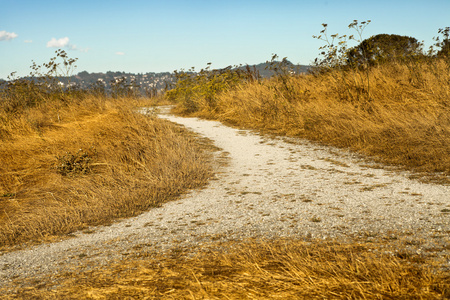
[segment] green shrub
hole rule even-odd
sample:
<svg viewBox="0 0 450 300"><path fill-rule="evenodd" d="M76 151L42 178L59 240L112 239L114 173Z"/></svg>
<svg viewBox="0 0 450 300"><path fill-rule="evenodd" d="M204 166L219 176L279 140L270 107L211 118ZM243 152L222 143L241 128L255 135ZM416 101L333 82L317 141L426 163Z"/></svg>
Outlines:
<svg viewBox="0 0 450 300"><path fill-rule="evenodd" d="M222 92L234 87L240 83L247 81L252 81L259 76L247 66L246 70L237 66L233 67L229 66L225 68L210 70L211 63L208 63L208 66L197 73L196 73L193 67L187 71L175 71L176 83L175 87L167 92L166 96L169 101L176 102L180 104L184 113L192 113L198 111L201 107L213 111L217 108L217 96Z"/></svg>

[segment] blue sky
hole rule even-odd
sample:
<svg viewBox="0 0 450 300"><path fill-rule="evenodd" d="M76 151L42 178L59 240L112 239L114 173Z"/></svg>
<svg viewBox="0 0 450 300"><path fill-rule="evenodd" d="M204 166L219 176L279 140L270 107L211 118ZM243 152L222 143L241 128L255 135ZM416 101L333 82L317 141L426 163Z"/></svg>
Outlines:
<svg viewBox="0 0 450 300"><path fill-rule="evenodd" d="M373 20L364 33L364 38L381 33L396 34L412 36L429 46L438 29L450 25L450 0L429 0L425 1L411 0L370 1L360 0L220 0L161 0L157 1L127 0L80 0L74 1L58 0L0 0L0 78L6 79L7 75L16 70L20 76L29 74L32 59L39 64L47 62L58 48L66 50L71 58L78 58L76 73L85 70L89 72L123 71L137 73L172 71L176 69L195 67L199 70L211 61L214 69L239 64L256 64L269 60L273 52L296 63L309 64L317 55L322 42L313 39L311 35L318 35L324 22L328 24L329 33L352 34L347 26L355 19L360 21Z"/></svg>

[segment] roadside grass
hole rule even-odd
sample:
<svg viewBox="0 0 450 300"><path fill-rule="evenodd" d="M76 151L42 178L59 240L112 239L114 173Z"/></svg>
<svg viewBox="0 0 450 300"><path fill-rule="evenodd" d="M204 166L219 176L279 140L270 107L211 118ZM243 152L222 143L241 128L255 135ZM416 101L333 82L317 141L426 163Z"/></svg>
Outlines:
<svg viewBox="0 0 450 300"><path fill-rule="evenodd" d="M431 263L427 265L420 256L414 255L401 258L380 251L385 245L355 243L351 244L342 244L334 242L315 241L309 242L280 239L276 241L263 241L251 240L239 243L230 242L209 245L194 249L175 249L170 253L164 254L144 251L122 261L114 262L101 268L88 270L79 268L47 278L35 280L33 287L18 286L14 294L4 295L5 299L195 299L441 299L450 297L450 276Z"/></svg>
<svg viewBox="0 0 450 300"><path fill-rule="evenodd" d="M379 162L400 166L432 178L441 183L449 183L450 167L450 77L448 60L435 58L427 60L406 62L392 62L372 67L369 71L361 71L353 69L333 69L323 73L286 76L281 75L272 79L242 83L236 87L225 91L216 96L214 105L201 98L195 99L198 110L190 115L215 119L237 126L256 129L282 135L295 136L349 149L371 157ZM186 112L181 104L174 111L182 114ZM371 88L369 95L367 88L369 80Z"/></svg>
<svg viewBox="0 0 450 300"><path fill-rule="evenodd" d="M173 198L189 189L204 185L212 173L209 163L209 155L196 136L180 127L153 116L145 116L135 111L137 104L142 104L130 98L115 99L89 95L70 101L44 101L39 105L25 108L23 112L9 114L4 111L0 112L0 217L0 249L27 243L48 241L68 233L94 225L109 223L116 219L133 216Z"/></svg>
<svg viewBox="0 0 450 300"><path fill-rule="evenodd" d="M33 95L24 93L18 102L2 101L12 111L0 110L0 249L58 239L68 233L94 225L109 223L116 219L133 216L173 198L188 189L203 186L212 174L204 142L185 130L168 122L136 113L135 108L142 104L130 98L111 99L100 96L92 96L33 99ZM192 249L174 249L168 253L157 253L150 249L142 249L123 260L110 262L98 269L89 269L81 263L80 268L42 278L17 279L13 294L2 294L3 299L121 299L125 298L220 299L284 298L399 299L441 299L450 297L449 274L438 262L419 255L393 255L384 251L389 243L349 243L315 241L309 242L279 239L272 241L235 241L196 247ZM322 74L294 76L242 83L216 94L210 85L208 99L189 99L188 108L198 108L194 115L218 119L232 124L280 134L302 137L368 154L382 162L401 165L413 170L429 174L439 172L447 179L450 171L449 141L450 137L448 63L435 60L412 65L386 64L372 68L369 75L353 70L337 70ZM30 100L30 104L14 111L23 100ZM365 90L367 77L371 86L370 96ZM214 78L219 79L226 77L221 73ZM201 88L196 95L202 95Z"/></svg>

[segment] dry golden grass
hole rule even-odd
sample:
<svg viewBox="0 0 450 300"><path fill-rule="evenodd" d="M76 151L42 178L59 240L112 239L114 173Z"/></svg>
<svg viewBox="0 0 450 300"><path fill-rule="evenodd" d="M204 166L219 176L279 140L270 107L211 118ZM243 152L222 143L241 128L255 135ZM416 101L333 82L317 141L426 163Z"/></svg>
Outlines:
<svg viewBox="0 0 450 300"><path fill-rule="evenodd" d="M293 135L340 147L344 147L373 157L377 160L385 163L403 166L413 171L430 173L443 172L441 179L448 179L450 172L450 69L448 61L435 60L405 63L392 63L379 66L369 70L369 82L365 73L352 70L344 71L337 70L316 76L308 75L287 78L287 84L275 79L268 81L243 84L236 89L225 92L218 97L216 106L212 108L201 99L197 100L201 108L196 114L204 117L218 119L235 125L249 127L284 135Z"/></svg>
<svg viewBox="0 0 450 300"><path fill-rule="evenodd" d="M292 240L279 240L274 242L250 241L238 244L232 243L205 246L193 257L189 255L193 250L176 250L166 255L155 253L141 253L140 257L113 263L105 267L88 271L81 269L71 271L46 280L35 280L32 287L19 287L14 295L4 295L5 299L17 298L22 299L442 299L450 296L450 276L433 265L418 265L419 258L413 256L403 259L377 251L378 244L344 244L315 241L311 243Z"/></svg>
<svg viewBox="0 0 450 300"><path fill-rule="evenodd" d="M112 101L101 98L88 97L71 105L60 103L42 103L38 109L30 109L13 119L0 113L0 245L9 246L32 241L40 241L90 225L110 222L115 218L131 216L169 199L187 189L204 184L210 174L207 162L208 156L203 153L190 134L166 122L134 113L130 101ZM205 246L198 249L176 249L168 254L141 251L122 261L110 262L104 267L94 270L78 269L46 279L28 278L27 282L19 282L15 294L1 294L4 299L251 299L441 299L450 297L449 273L419 256L394 256L383 253L387 243L345 244L320 242L308 243L292 240L279 240L270 242L252 241ZM375 157L384 162L403 165L418 171L450 173L450 158L449 79L448 64L437 61L432 64L405 65L394 64L377 67L370 72L371 100L367 102L365 74L350 72L288 78L289 91L277 80L260 83L250 83L220 95L217 107L203 105L199 115L218 119L238 125L289 135L294 135L352 149ZM58 165L69 157L66 152L81 157L85 153L88 160L81 163L89 167L83 175L69 170L66 177L58 173ZM193 258L190 252L198 252Z"/></svg>
<svg viewBox="0 0 450 300"><path fill-rule="evenodd" d="M132 99L115 100L88 96L69 105L57 102L45 102L39 107L31 108L13 117L4 113L1 124L3 133L0 145L0 238L0 246L11 246L26 242L40 241L100 223L108 223L117 218L133 216L153 206L157 206L190 188L194 188L205 184L211 173L208 162L208 156L195 141L195 137L179 127L155 117L144 116L134 111L135 103Z"/></svg>

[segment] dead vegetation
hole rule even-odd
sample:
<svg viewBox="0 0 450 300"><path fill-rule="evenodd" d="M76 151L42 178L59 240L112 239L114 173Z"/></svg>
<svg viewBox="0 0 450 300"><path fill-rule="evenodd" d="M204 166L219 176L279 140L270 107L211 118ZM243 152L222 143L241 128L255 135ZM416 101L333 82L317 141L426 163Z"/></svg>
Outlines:
<svg viewBox="0 0 450 300"><path fill-rule="evenodd" d="M3 113L1 125L3 133L0 148L0 246L9 246L45 240L93 225L111 222L115 219L132 216L171 199L188 189L202 186L212 174L207 162L209 158L194 136L181 128L152 116L145 116L135 111L137 101L130 98L117 99L89 96L64 105L60 102L46 102L36 107L29 107L24 112L14 115Z"/></svg>
<svg viewBox="0 0 450 300"><path fill-rule="evenodd" d="M203 104L202 99L198 99L200 109L193 114L199 116L216 119L235 125L283 135L295 136L349 149L371 157L380 162L405 167L410 170L429 176L432 172L439 182L447 182L450 171L450 92L448 66L448 61L435 59L431 62L415 62L413 66L395 62L372 67L367 80L361 70L333 70L324 74L291 76L283 79L276 78L260 82L247 82L218 95L216 104L212 109L210 104ZM368 100L365 90L369 79L371 86L370 98Z"/></svg>
<svg viewBox="0 0 450 300"><path fill-rule="evenodd" d="M18 288L15 295L8 299L141 299L395 299L442 299L450 296L450 276L432 264L427 265L419 255L398 256L383 252L384 245L370 244L343 244L319 241L307 242L289 240L267 241L249 241L238 243L213 244L196 249L175 249L170 253L163 255L142 249L135 256L119 262L115 262L104 268L88 270L78 269L36 282L33 288ZM190 255L193 251L198 253L194 256Z"/></svg>
<svg viewBox="0 0 450 300"><path fill-rule="evenodd" d="M170 199L189 188L201 186L209 177L208 157L187 132L166 122L134 113L135 103L130 99L109 99L91 96L75 101L68 96L61 101L42 101L27 93L0 113L0 246L10 246L27 242L40 241L92 225L109 222L117 218L132 216ZM366 69L336 68L326 72L306 75L281 75L268 80L239 81L241 77L228 76L229 69L199 77L200 85L187 78L183 89L172 93L171 99L179 102L178 112L222 120L235 125L285 135L295 136L349 149L372 157L379 162L398 165L446 184L450 171L450 81L448 58L438 58L384 63ZM382 251L390 242L368 244L285 240L267 242L250 241L207 246L194 249L195 257L186 249L175 249L168 254L140 251L123 261L111 262L102 269L77 269L45 279L28 278L28 282L18 282L13 294L3 294L4 299L124 299L160 298L167 299L244 299L299 298L324 299L450 299L449 272L434 261L425 259L419 255L395 255ZM17 113L17 106L24 99L30 103ZM232 79L232 85L226 84L227 77Z"/></svg>

